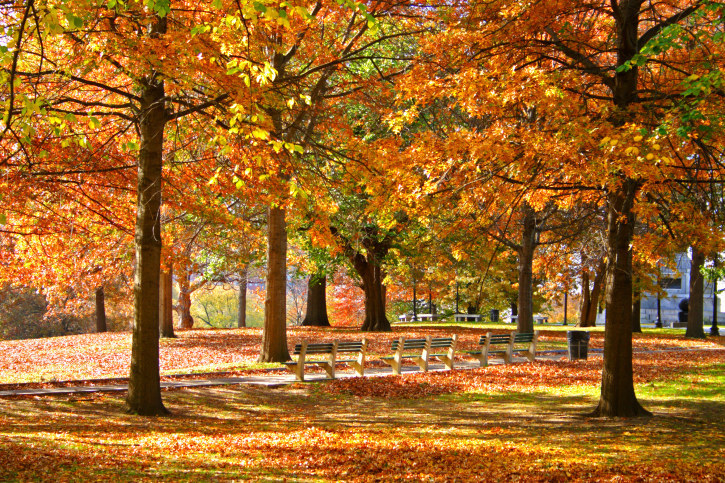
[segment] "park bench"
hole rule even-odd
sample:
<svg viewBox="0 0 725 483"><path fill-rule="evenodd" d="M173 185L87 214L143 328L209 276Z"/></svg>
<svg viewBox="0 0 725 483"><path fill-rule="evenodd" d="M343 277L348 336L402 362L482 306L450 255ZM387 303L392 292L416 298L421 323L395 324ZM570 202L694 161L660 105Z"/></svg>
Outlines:
<svg viewBox="0 0 725 483"><path fill-rule="evenodd" d="M345 363L350 365L360 377L364 375L364 364L367 345L367 340L363 339L360 341L339 341L319 343L309 343L305 341L297 345L296 343L293 355L297 357L296 361L286 362L285 366L295 374L297 381L304 381L304 366L308 364L317 365L324 368L330 378L335 380L335 366L339 363ZM338 359L338 354L345 354L345 359Z"/></svg>
<svg viewBox="0 0 725 483"><path fill-rule="evenodd" d="M544 324L548 323L548 316L535 315L534 317L533 315L533 320L535 324ZM511 323L517 323L518 319L518 316L511 316L510 319Z"/></svg>
<svg viewBox="0 0 725 483"><path fill-rule="evenodd" d="M489 332L485 335L481 336L478 344L483 347L481 350L473 351L467 351L467 353L479 359L480 366L484 367L488 365L488 356L498 356L502 358L506 364L511 363L514 353L521 353L531 361L535 361L536 347L536 341L538 337L538 331L531 333L518 333L514 331L508 334L493 334Z"/></svg>
<svg viewBox="0 0 725 483"><path fill-rule="evenodd" d="M391 349L394 353L393 355L381 357L383 361L391 366L394 374L401 375L402 359L412 359L425 373L428 369L428 364L431 357L437 358L443 362L448 369L453 369L454 365L454 356L457 334L450 337L432 338L429 336L425 338L413 339L406 339L402 338L393 340L391 344Z"/></svg>
<svg viewBox="0 0 725 483"><path fill-rule="evenodd" d="M454 315L454 318L455 322L465 322L470 321L477 322L481 321L481 320L483 316L480 314L464 314L458 313Z"/></svg>

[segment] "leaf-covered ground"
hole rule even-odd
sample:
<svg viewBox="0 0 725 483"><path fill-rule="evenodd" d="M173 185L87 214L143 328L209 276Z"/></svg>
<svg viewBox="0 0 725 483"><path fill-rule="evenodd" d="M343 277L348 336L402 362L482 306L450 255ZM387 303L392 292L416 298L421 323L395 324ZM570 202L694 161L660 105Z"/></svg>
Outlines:
<svg viewBox="0 0 725 483"><path fill-rule="evenodd" d="M131 333L105 333L16 341L0 341L0 384L128 377L130 360ZM261 328L226 330L199 330L177 331L178 338L161 340L161 374L174 374L196 372L236 371L255 366L261 339ZM290 347L304 339L315 341L328 340L357 340L364 336L369 339L370 360L374 363L376 356L389 354L391 340L400 336L417 337L458 334L460 350L475 349L478 339L487 330L458 327L443 327L415 328L395 327L393 333L362 334L358 331L350 329L295 328L288 331L288 343ZM687 340L675 335L659 336L648 333L634 337L635 350L657 350L675 348L718 347L713 341ZM566 349L566 331L541 331L538 350L557 349ZM590 348L602 349L604 334L595 332L591 335ZM502 332L507 329L493 331Z"/></svg>
<svg viewBox="0 0 725 483"><path fill-rule="evenodd" d="M469 370L343 380L273 389L242 386L164 391L164 401L173 416L162 418L144 418L125 414L122 395L97 395L9 398L0 405L0 481L362 481L725 481L725 350L717 342L684 340L681 336L637 336L634 362L638 397L655 417L637 420L605 420L585 417L596 403L601 374L601 358L571 362L562 358ZM119 348L125 344L124 333L0 344L0 349L15 360L16 373L26 378L62 367L62 356L54 353L52 341L78 367L66 369L68 375L125 373ZM178 340L163 343L165 371L254 363L259 332L249 331L184 331ZM359 338L359 333L343 331L293 330L290 339ZM395 334L373 334L372 351L383 355ZM543 333L544 347L561 348L566 333ZM84 369L82 362L102 353L109 354L102 365ZM480 331L460 331L464 344L474 345ZM436 329L416 329L405 336L433 334ZM28 361L6 351L9 346L22 350ZM594 334L592 346L601 346L601 334Z"/></svg>

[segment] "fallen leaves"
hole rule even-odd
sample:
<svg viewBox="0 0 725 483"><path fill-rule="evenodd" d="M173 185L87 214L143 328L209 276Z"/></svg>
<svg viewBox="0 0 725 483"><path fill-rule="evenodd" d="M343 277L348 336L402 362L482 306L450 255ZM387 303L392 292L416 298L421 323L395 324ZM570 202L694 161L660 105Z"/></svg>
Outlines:
<svg viewBox="0 0 725 483"><path fill-rule="evenodd" d="M16 341L0 341L0 384L12 384L28 382L45 383L72 380L126 378L129 372L131 333L103 333ZM225 330L178 330L176 339L163 339L160 345L160 368L163 375L196 372L246 372L255 367L262 335L261 329L249 328ZM409 338L449 335L455 333L459 335L458 352L476 349L478 338L487 330L455 327L433 327L395 328L393 333L365 333L352 329L330 329L294 327L288 329L288 342L290 347L303 340L359 340L362 336L369 339L369 355L367 364L383 366L376 357L390 354L390 341L401 336ZM636 360L642 371L666 372L691 362L692 353L686 351L668 352L666 357L648 352L659 350L717 348L722 346L708 340L685 339L679 336L646 334L636 335L633 342ZM566 331L541 331L537 350L565 349ZM603 333L592 332L590 343L590 349L600 349L603 345ZM401 383L401 394L439 390L423 387L412 392L409 383ZM560 367L574 378L580 365Z"/></svg>
<svg viewBox="0 0 725 483"><path fill-rule="evenodd" d="M406 374L402 377L359 378L335 380L321 386L321 390L334 394L387 398L417 398L450 393L469 392L482 392L486 393L510 391L528 393L554 389L564 386L579 386L598 387L601 383L601 359L591 359L586 361L563 361L539 360L534 363L518 363L507 365L498 365L480 369ZM670 352L637 352L633 359L635 384L672 379L699 367L725 362L725 352L712 350L702 351L689 350Z"/></svg>

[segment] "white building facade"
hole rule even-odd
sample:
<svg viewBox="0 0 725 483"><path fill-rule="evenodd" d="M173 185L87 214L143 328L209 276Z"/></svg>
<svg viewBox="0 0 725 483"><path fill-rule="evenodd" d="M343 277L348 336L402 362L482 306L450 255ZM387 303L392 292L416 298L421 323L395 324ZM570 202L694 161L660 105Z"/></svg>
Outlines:
<svg viewBox="0 0 725 483"><path fill-rule="evenodd" d="M660 308L662 321L664 326L677 326L679 321L678 314L680 310L679 304L682 300L689 299L689 291L691 260L686 252L677 256L677 266L675 270L663 267L660 278L660 283L667 295L660 298ZM657 323L657 294L643 294L641 302L641 324ZM703 317L706 324L712 322L713 310L713 282L705 280L704 295ZM725 314L721 313L722 305L720 299L717 306L718 310L717 320L719 325L725 325Z"/></svg>

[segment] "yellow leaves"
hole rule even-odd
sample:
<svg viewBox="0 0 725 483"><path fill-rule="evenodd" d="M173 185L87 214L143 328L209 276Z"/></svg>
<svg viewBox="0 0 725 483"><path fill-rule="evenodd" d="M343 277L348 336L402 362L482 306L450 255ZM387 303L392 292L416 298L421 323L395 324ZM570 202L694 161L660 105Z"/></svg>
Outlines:
<svg viewBox="0 0 725 483"><path fill-rule="evenodd" d="M253 137L258 139L267 140L270 138L269 132L268 132L258 127L253 129L252 133L251 133Z"/></svg>
<svg viewBox="0 0 725 483"><path fill-rule="evenodd" d="M306 191L299 186L293 179L289 184L289 194L295 198L308 199L309 196Z"/></svg>

